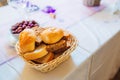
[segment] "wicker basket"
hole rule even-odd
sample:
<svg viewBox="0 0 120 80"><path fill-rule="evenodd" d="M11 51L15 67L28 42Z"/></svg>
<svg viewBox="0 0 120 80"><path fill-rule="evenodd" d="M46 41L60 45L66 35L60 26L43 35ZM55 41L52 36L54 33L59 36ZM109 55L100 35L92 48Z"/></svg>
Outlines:
<svg viewBox="0 0 120 80"><path fill-rule="evenodd" d="M26 62L32 67L42 72L47 72L52 70L58 66L60 64L65 61L70 57L70 53L75 49L77 45L77 41L75 37L71 35L69 36L71 36L70 41L70 45L72 46L63 53L63 54L56 58L47 63L39 64L37 64L32 61L27 61L23 56L20 51L19 47L19 43L17 43L15 47L18 53L25 61Z"/></svg>

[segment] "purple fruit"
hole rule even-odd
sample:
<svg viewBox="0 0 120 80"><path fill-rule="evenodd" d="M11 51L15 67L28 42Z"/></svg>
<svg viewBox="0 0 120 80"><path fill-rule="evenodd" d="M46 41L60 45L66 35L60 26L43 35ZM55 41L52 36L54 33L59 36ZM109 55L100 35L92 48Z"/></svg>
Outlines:
<svg viewBox="0 0 120 80"><path fill-rule="evenodd" d="M14 34L17 32L13 31L11 32Z"/></svg>
<svg viewBox="0 0 120 80"><path fill-rule="evenodd" d="M32 24L32 21L29 21L29 24Z"/></svg>
<svg viewBox="0 0 120 80"><path fill-rule="evenodd" d="M22 27L22 24L19 24L18 27Z"/></svg>
<svg viewBox="0 0 120 80"><path fill-rule="evenodd" d="M32 22L33 24L37 24L36 23L33 19Z"/></svg>
<svg viewBox="0 0 120 80"><path fill-rule="evenodd" d="M22 25L22 28L25 29L26 25Z"/></svg>
<svg viewBox="0 0 120 80"><path fill-rule="evenodd" d="M18 34L22 31L27 28L31 28L37 26L39 26L37 22L33 20L31 21L23 21L19 23L16 23L16 24L12 26L11 31L13 34Z"/></svg>
<svg viewBox="0 0 120 80"><path fill-rule="evenodd" d="M25 20L24 25L27 25L29 23L26 21Z"/></svg>
<svg viewBox="0 0 120 80"><path fill-rule="evenodd" d="M12 26L12 30L18 29L17 28L18 26Z"/></svg>
<svg viewBox="0 0 120 80"><path fill-rule="evenodd" d="M35 24L30 24L30 27L33 27L34 25Z"/></svg>
<svg viewBox="0 0 120 80"><path fill-rule="evenodd" d="M22 21L22 24L26 23L24 22L26 21Z"/></svg>

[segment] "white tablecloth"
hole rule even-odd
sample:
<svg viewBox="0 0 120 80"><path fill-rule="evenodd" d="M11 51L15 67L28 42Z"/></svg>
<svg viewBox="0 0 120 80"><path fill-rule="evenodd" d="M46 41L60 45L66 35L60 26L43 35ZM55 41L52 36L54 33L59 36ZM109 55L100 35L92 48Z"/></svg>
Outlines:
<svg viewBox="0 0 120 80"><path fill-rule="evenodd" d="M48 0L48 2L47 3L43 1L41 4L51 4L53 6L57 9L57 14L56 12L57 17L56 19L51 21L50 17L48 15L41 12L34 13L34 15L31 15L30 18L35 20L39 22L41 26L51 25L53 26L57 26L66 29L72 33L77 37L78 41L78 45L77 47L71 55L70 59L63 63L52 71L51 71L47 73L42 73L38 71L33 69L26 64L25 64L23 60L17 56L15 50L9 46L9 28L14 24L17 22L21 21L22 18L18 17L20 16L15 10L8 6L7 6L0 8L0 37L1 46L0 44L1 51L0 54L0 80L108 80L112 77L113 77L117 70L120 66L120 57L119 59L120 53L120 26L120 21L118 16L116 15L112 15L110 11L111 8L106 4L111 2L109 2L109 0L105 2L103 1L101 6L99 7L92 8L86 7L82 5L82 1L78 0L70 1L71 0L66 0L54 1Z"/></svg>

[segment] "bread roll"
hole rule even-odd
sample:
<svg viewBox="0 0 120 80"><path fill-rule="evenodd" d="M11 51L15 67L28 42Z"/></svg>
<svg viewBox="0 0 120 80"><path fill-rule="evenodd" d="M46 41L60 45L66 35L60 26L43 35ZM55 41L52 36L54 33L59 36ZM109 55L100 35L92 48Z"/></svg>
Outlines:
<svg viewBox="0 0 120 80"><path fill-rule="evenodd" d="M19 36L19 43L20 49L23 53L31 51L35 49L35 44L36 36L33 30L29 29L26 29L22 31Z"/></svg>
<svg viewBox="0 0 120 80"><path fill-rule="evenodd" d="M41 37L44 43L48 44L52 44L57 42L63 37L64 33L62 29L52 27L50 28L49 28L45 30L41 33Z"/></svg>
<svg viewBox="0 0 120 80"><path fill-rule="evenodd" d="M41 32L45 30L44 28L40 27L33 27L32 30L34 30L36 37L36 41L37 43L41 43L42 42L41 35L40 37Z"/></svg>
<svg viewBox="0 0 120 80"><path fill-rule="evenodd" d="M50 52L47 54L47 55L41 58L34 60L33 61L37 63L46 63L50 61L54 58L54 53Z"/></svg>
<svg viewBox="0 0 120 80"><path fill-rule="evenodd" d="M46 49L46 45L42 45L42 43L40 46L33 51L31 52L26 53L23 55L26 60L32 60L40 58L48 54L48 51Z"/></svg>
<svg viewBox="0 0 120 80"><path fill-rule="evenodd" d="M47 45L46 49L51 52L55 52L59 50L63 49L67 47L67 42L64 40L60 40L60 41L54 44Z"/></svg>

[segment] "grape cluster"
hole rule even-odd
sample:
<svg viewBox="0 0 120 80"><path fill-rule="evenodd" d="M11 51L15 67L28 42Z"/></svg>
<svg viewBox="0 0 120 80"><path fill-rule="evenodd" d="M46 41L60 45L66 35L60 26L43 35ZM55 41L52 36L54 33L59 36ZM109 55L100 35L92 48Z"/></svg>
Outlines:
<svg viewBox="0 0 120 80"><path fill-rule="evenodd" d="M27 28L30 28L35 27L40 25L35 21L33 20L31 21L23 21L19 23L16 23L16 24L12 26L11 30L12 34L18 34L22 31Z"/></svg>

